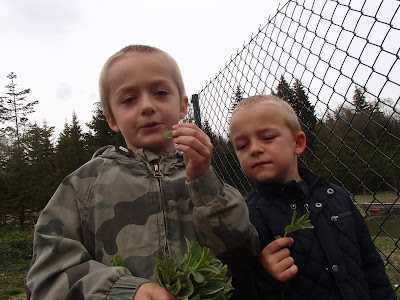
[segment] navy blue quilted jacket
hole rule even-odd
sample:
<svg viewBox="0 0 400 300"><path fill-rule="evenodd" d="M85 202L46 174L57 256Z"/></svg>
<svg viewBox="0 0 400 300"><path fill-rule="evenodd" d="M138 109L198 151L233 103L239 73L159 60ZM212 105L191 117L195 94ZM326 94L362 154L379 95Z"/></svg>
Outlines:
<svg viewBox="0 0 400 300"><path fill-rule="evenodd" d="M294 208L296 208L298 217L311 210L311 221L315 228L298 231L288 235L294 238L294 243L290 248L291 254L299 270L295 277L285 284L279 282L267 275L265 271L259 266L257 271L246 278L253 277L258 287L257 289L261 299L320 299L379 300L396 299L392 286L385 272L383 263L371 239L366 223L346 192L337 186L330 183L306 169L299 169L300 175L309 186L309 195L305 194L299 185L294 181L281 185L257 184L256 188L247 198L251 222L255 225L260 237L261 250L273 240L275 236L284 234L284 227L290 223Z"/></svg>

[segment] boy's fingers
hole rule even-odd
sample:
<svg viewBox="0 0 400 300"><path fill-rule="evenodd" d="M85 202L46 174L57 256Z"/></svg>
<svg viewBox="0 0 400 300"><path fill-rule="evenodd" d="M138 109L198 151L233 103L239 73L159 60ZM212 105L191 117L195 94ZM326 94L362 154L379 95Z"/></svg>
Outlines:
<svg viewBox="0 0 400 300"><path fill-rule="evenodd" d="M196 126L197 125L184 123L184 124L173 125L173 134L177 142L179 141L182 143L191 144L191 142L196 141L194 140L198 141L203 145L208 146L212 146L210 138L199 128ZM185 137L189 137L193 139L182 139Z"/></svg>
<svg viewBox="0 0 400 300"><path fill-rule="evenodd" d="M293 238L289 237L284 237L286 238L280 238L272 242L265 247L263 251L266 251L266 254L271 254L276 252L285 247L287 247L293 244L294 242Z"/></svg>
<svg viewBox="0 0 400 300"><path fill-rule="evenodd" d="M177 148L187 154L191 157L197 154L203 157L208 158L212 156L213 146L209 137L194 124L187 125L186 123L184 124L174 125L173 128L177 128L173 132L174 137L174 142L178 145Z"/></svg>
<svg viewBox="0 0 400 300"><path fill-rule="evenodd" d="M280 249L276 252L272 253L268 253L264 251L260 254L259 261L262 266L269 271L273 271L274 273L279 272L276 270L282 271L282 267L278 266L284 261L287 263L284 265L289 264L290 259L293 265L293 258L290 257L290 251L286 248L282 248L284 249ZM291 266L289 265L284 268ZM291 258L288 260L286 259Z"/></svg>
<svg viewBox="0 0 400 300"><path fill-rule="evenodd" d="M298 267L294 264L291 265L291 266L287 268L282 272L278 274L275 278L280 281L283 282L285 282L289 280L294 276L296 275L298 271Z"/></svg>

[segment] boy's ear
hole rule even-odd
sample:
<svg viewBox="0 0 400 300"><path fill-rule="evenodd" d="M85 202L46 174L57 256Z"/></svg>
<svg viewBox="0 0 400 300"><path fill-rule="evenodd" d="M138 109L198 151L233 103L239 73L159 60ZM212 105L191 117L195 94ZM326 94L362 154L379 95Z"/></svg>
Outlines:
<svg viewBox="0 0 400 300"><path fill-rule="evenodd" d="M295 146L295 154L297 155L301 155L304 151L306 147L306 136L304 132L303 131L299 131L296 135L295 137L295 141L296 145Z"/></svg>
<svg viewBox="0 0 400 300"><path fill-rule="evenodd" d="M114 118L106 115L107 122L109 126L112 130L116 132L120 132L120 130L118 126L114 120Z"/></svg>
<svg viewBox="0 0 400 300"><path fill-rule="evenodd" d="M180 108L180 112L179 116L181 120L182 119L186 116L187 112L188 101L188 97L184 97L183 101L181 103Z"/></svg>

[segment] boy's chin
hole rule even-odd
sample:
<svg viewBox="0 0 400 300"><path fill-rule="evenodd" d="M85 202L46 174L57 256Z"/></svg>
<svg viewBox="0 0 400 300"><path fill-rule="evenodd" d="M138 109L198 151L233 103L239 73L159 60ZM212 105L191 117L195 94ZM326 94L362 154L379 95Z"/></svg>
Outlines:
<svg viewBox="0 0 400 300"><path fill-rule="evenodd" d="M144 148L153 152L157 154L161 154L163 152L174 152L174 146L173 139L167 139L163 137L163 139L161 140L157 140L151 141L142 145L144 146L141 148Z"/></svg>

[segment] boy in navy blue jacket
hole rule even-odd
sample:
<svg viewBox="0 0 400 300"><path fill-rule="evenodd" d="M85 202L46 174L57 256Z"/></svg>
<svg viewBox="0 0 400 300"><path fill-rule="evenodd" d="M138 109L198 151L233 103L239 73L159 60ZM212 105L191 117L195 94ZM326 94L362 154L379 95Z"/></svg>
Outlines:
<svg viewBox="0 0 400 300"><path fill-rule="evenodd" d="M346 192L341 188L328 182L324 179L307 169L298 168L297 158L306 148L306 137L300 126L296 113L287 102L275 96L251 96L241 101L233 111L230 127L230 134L238 159L245 174L256 182L256 187L247 198L250 218L259 233L262 252L259 255L259 263L254 273L257 291L262 299L352 299L397 299L385 271L383 263L371 239L366 223ZM310 216L314 229L299 230L284 238L274 239L279 235L283 235L285 226L290 224L295 209L299 217L310 211Z"/></svg>

